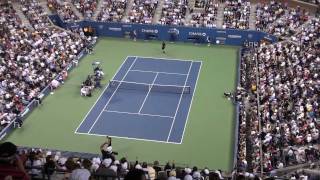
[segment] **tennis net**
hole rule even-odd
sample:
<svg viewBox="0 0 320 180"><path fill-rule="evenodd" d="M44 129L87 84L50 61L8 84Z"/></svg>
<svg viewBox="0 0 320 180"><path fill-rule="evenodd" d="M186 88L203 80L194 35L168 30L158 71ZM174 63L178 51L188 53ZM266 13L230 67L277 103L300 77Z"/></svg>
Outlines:
<svg viewBox="0 0 320 180"><path fill-rule="evenodd" d="M112 88L124 89L133 90L149 91L150 89L150 92L172 93L180 94L184 93L185 94L190 94L191 89L190 86L184 86L168 85L152 84L142 83L123 81L111 80L109 83L109 87Z"/></svg>

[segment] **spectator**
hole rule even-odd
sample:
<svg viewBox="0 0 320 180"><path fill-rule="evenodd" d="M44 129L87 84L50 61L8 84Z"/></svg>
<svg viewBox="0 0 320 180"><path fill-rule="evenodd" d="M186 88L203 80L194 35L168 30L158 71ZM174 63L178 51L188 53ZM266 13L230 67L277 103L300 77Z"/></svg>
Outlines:
<svg viewBox="0 0 320 180"><path fill-rule="evenodd" d="M73 170L70 176L70 180L88 180L90 178L91 174L90 169L92 164L90 160L86 159L84 159L81 164L81 167L79 164L76 166L77 168Z"/></svg>
<svg viewBox="0 0 320 180"><path fill-rule="evenodd" d="M23 163L20 158L16 153L17 151L17 146L10 142L5 142L0 144L0 177L4 179L5 178L9 177L16 178L24 180L29 180L30 178L25 169Z"/></svg>
<svg viewBox="0 0 320 180"><path fill-rule="evenodd" d="M184 169L185 175L183 179L184 180L192 180L193 179L191 174L192 172L193 171L189 168L186 168Z"/></svg>
<svg viewBox="0 0 320 180"><path fill-rule="evenodd" d="M29 174L33 177L37 177L41 176L41 167L45 164L43 163L45 162L41 161L40 156L41 152L37 151L39 152L31 151L29 154L28 158L26 162L26 165L27 167L31 167L31 171L30 169Z"/></svg>
<svg viewBox="0 0 320 180"><path fill-rule="evenodd" d="M146 180L146 177L144 171L140 169L134 169L134 170L127 172L129 173L125 176L124 180Z"/></svg>
<svg viewBox="0 0 320 180"><path fill-rule="evenodd" d="M83 86L80 90L80 95L82 96L86 96L91 97L92 96L91 89L87 86Z"/></svg>
<svg viewBox="0 0 320 180"><path fill-rule="evenodd" d="M104 159L101 164L97 170L95 174L101 176L109 176L113 177L117 176L117 170L113 170L115 169L111 168L112 164L112 159L108 158L106 159Z"/></svg>
<svg viewBox="0 0 320 180"><path fill-rule="evenodd" d="M112 141L111 137L107 136L107 140L102 144L101 144L100 148L102 155L102 159L106 159L109 158L113 160L111 161L115 161L115 155L119 154L117 152L113 152L112 149Z"/></svg>
<svg viewBox="0 0 320 180"><path fill-rule="evenodd" d="M48 176L48 180L49 178L54 172L56 168L56 163L52 156L50 155L46 157L46 160L44 166L44 174ZM55 160L57 161L61 158L59 157L59 158Z"/></svg>
<svg viewBox="0 0 320 180"><path fill-rule="evenodd" d="M169 173L169 175L168 180L177 180L176 175L176 171L175 170L171 170Z"/></svg>
<svg viewBox="0 0 320 180"><path fill-rule="evenodd" d="M157 175L159 171L162 171L162 169L159 165L159 162L158 161L154 161L153 169L154 168L156 172Z"/></svg>

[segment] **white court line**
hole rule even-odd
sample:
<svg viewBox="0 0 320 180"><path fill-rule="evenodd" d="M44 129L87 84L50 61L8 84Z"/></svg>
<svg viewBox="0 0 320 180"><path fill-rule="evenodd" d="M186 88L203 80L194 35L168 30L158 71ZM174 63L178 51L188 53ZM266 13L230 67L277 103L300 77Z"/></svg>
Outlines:
<svg viewBox="0 0 320 180"><path fill-rule="evenodd" d="M156 57L152 57L134 56L127 56L125 60L125 61L123 61L121 65L116 72L112 78L113 80L122 67L128 58L132 57L133 58L140 58L138 57L145 58L149 58L166 60L171 61L169 60L173 61L196 62L200 62L201 64L198 74L197 80L195 86L194 92L193 93L191 102L188 113L187 118L183 132L181 142L179 143L175 142L163 141L154 140L138 138L123 137L115 136L110 135L110 137L118 138L123 139L136 140L140 140L145 141L162 143L173 144L182 144L184 136L185 131L187 124L190 111L193 102L193 98L196 90L197 84L200 74L202 65L202 61L187 60L179 59L173 59ZM77 134L81 134L99 136L107 136L105 135L90 133L83 133L77 132L77 131L94 107L104 93L104 91L109 87L109 83L105 88L103 92L92 106L89 111L83 119L82 121L74 133ZM170 116L165 116L146 114L139 114L141 115L158 116L160 117L175 118ZM142 84L147 84L145 83L139 83ZM131 114L133 113L129 113L127 114ZM133 71L135 70L130 70ZM188 75L190 74L185 74ZM125 82L127 81L122 81ZM169 136L170 138L170 133Z"/></svg>
<svg viewBox="0 0 320 180"><path fill-rule="evenodd" d="M190 62L196 62L198 61L188 60L183 59L169 58L158 57L154 57L140 56L135 56L139 58L139 57L142 58L149 58L154 60L161 59L162 60L175 61Z"/></svg>
<svg viewBox="0 0 320 180"><path fill-rule="evenodd" d="M179 109L180 104L182 99L182 97L184 93L184 91L183 91L180 96L180 97L177 107L174 117L173 121L172 122L171 126L167 139L167 141L169 141L172 130L175 120L177 113ZM184 85L185 87L188 80L190 73L193 62L191 61L188 72L188 74L184 83Z"/></svg>
<svg viewBox="0 0 320 180"><path fill-rule="evenodd" d="M177 75L185 76L188 74L178 73L172 73L168 72L156 71L150 71L140 70L134 69L129 71L138 72L145 72L149 73L147 72L152 73L158 73L162 74Z"/></svg>
<svg viewBox="0 0 320 180"><path fill-rule="evenodd" d="M126 114L135 115L146 116L159 117L168 118L172 118L172 119L175 117L170 116L156 115L152 114L138 113L126 112L120 111L108 110L104 110L104 112L109 112L113 113Z"/></svg>
<svg viewBox="0 0 320 180"><path fill-rule="evenodd" d="M119 84L112 94L111 96L105 105L102 110L99 114L98 116L89 130L88 133L90 133L92 129L100 117L101 115L104 111L104 110L110 102L114 95L118 89L120 85L121 84ZM131 68L132 68L135 63L137 59L137 58L136 56L133 62L129 68L126 73L122 78L121 81L125 79L125 78L129 72Z"/></svg>
<svg viewBox="0 0 320 180"><path fill-rule="evenodd" d="M156 140L147 139L139 138L126 137L116 136L104 134L102 135L103 134L89 133L82 133L76 132L76 134L90 135L104 137L109 136L109 137L122 139L133 140L145 141L152 142L162 143L171 144L180 144L182 143L171 142Z"/></svg>
<svg viewBox="0 0 320 180"><path fill-rule="evenodd" d="M105 92L108 87L109 87L109 82L108 84L104 89L103 91L92 106L91 107L90 109L85 116L81 122L76 129L75 132L76 133L89 114L95 106L96 104ZM130 56L127 56L126 58L119 67L116 72L113 76L112 79L116 78L115 77L123 66L124 64Z"/></svg>
<svg viewBox="0 0 320 180"><path fill-rule="evenodd" d="M183 131L182 137L180 143L181 144L182 144L184 136L185 131L188 121L189 116L193 101L197 86L198 81L200 74L202 65L202 61L200 61L200 68L199 68L197 77L196 82L192 96L191 102L188 110L187 117Z"/></svg>
<svg viewBox="0 0 320 180"><path fill-rule="evenodd" d="M158 72L153 80L152 84L149 86L149 89L145 98L144 99L142 104L138 112L140 114L141 111L148 97L155 82L157 78L159 73Z"/></svg>

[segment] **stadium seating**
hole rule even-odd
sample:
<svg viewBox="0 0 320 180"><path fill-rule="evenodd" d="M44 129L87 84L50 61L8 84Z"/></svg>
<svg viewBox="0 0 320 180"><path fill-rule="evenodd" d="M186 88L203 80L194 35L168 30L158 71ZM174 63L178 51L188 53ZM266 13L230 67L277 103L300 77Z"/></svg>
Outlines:
<svg viewBox="0 0 320 180"><path fill-rule="evenodd" d="M243 67L247 69L242 71L242 86L251 89L251 92L247 93L247 97L243 99L241 114L240 140L239 155L241 163L245 169L249 163L251 168L257 171L261 168L260 163L261 156L260 149L261 147L264 161L262 163L265 172L269 172L275 169L302 163L318 161L320 157L320 150L317 145L319 142L319 125L316 121L320 117L319 108L319 80L318 70L315 65L319 63L319 50L320 42L316 40L319 39L319 19L313 19L303 27L301 32L294 36L291 41L284 41L273 45L263 46L251 52L242 58ZM259 102L255 100L258 92L259 94ZM252 162L247 162L246 154ZM248 111L245 106L253 107ZM249 122L251 127L246 127ZM260 89L257 93L257 85ZM255 115L259 113L259 118Z"/></svg>
<svg viewBox="0 0 320 180"><path fill-rule="evenodd" d="M36 98L43 89L50 84L51 80L57 76L89 42L84 36L75 36L75 35L54 27L43 27L49 22L41 20L37 21L43 14L39 14L39 18L32 18L31 13L27 13L37 30L33 31L28 29L21 25L21 21L15 12L11 4L1 4L1 10L0 10L3 20L1 23L2 28L1 31L1 44L3 44L1 52L1 57L2 61L1 66L1 73L6 75L1 77L1 87L2 103L5 105L2 110L1 115L1 127L4 127L12 121L32 100ZM40 22L40 24L35 23Z"/></svg>
<svg viewBox="0 0 320 180"><path fill-rule="evenodd" d="M108 0L104 0L103 3L101 11L97 19L98 21L109 22L120 22L124 15L125 10L127 6L127 0L114 0L116 1Z"/></svg>
<svg viewBox="0 0 320 180"><path fill-rule="evenodd" d="M96 0L72 0L76 9L83 14L86 19L91 19L106 22L122 22L131 23L150 24L155 23L163 25L173 25L199 27L213 28L217 27L218 19L217 21L219 3L224 8L222 12L223 16L221 28L244 29L249 29L251 6L250 1L246 0L230 0L220 1L216 0L202 1L196 1L193 7L203 9L201 10L194 10L188 1L164 0L161 10L160 18L153 22L159 2L156 0L134 0L131 9L126 13L126 9L128 4L128 0L103 0L102 6L98 9ZM282 38L286 38L294 34L297 29L308 20L309 16L308 11L300 7L295 8L291 8L285 3L277 1L270 1L258 3L256 9L256 18L252 19L255 29L259 31L264 31ZM53 0L47 0L50 8L53 12L57 12L65 22L70 22L79 21L80 19L73 10L70 3ZM96 10L99 12L96 19L92 16ZM319 2L310 0L313 3L317 4ZM188 19L188 14L191 17Z"/></svg>
<svg viewBox="0 0 320 180"><path fill-rule="evenodd" d="M48 18L47 13L42 7L37 0L26 0L21 2L22 7L22 11L29 21L34 28L37 29L49 26L51 25Z"/></svg>
<svg viewBox="0 0 320 180"><path fill-rule="evenodd" d="M282 37L287 37L293 35L298 28L300 26L306 21L308 20L308 13L300 8L301 7L293 8L288 8L288 5L280 2L274 1L270 1L270 3L268 4L259 4L257 8L257 16L256 27L258 31L264 31L277 36Z"/></svg>
<svg viewBox="0 0 320 180"><path fill-rule="evenodd" d="M281 2L274 1L270 1L270 3L268 4L262 4L262 3L257 5L257 13L256 11L257 16L256 25L256 29L259 31L265 31L273 22L277 20L285 14L285 11L287 8L286 4L282 4Z"/></svg>
<svg viewBox="0 0 320 180"><path fill-rule="evenodd" d="M158 4L158 0L134 0L132 7L125 22L130 23L150 24L152 23L152 20L156 9Z"/></svg>
<svg viewBox="0 0 320 180"><path fill-rule="evenodd" d="M250 2L246 0L226 0L225 3L224 13L224 17L223 28L231 28L244 29L248 29L249 27L250 6Z"/></svg>
<svg viewBox="0 0 320 180"><path fill-rule="evenodd" d="M75 13L72 9L70 4L67 2L63 2L63 3L59 1L55 0L48 0L48 5L49 9L53 12L57 12L57 14L59 14L63 21L68 22L70 22L79 21L80 19Z"/></svg>
<svg viewBox="0 0 320 180"><path fill-rule="evenodd" d="M190 15L192 15L190 23L191 26L196 27L201 27L212 28L216 27L215 20L216 22L218 8L219 4L216 0L210 0L204 4L204 12L194 12Z"/></svg>
<svg viewBox="0 0 320 180"><path fill-rule="evenodd" d="M275 44L260 47L246 51L242 57L240 86L237 90L237 94L240 98L240 119L238 151L238 176L252 176L246 171L258 173L261 168L266 172L271 172L277 169L320 160L319 117L320 119L319 99L320 25L319 18L315 18L300 7L292 8L275 0L268 3L258 3L256 11L256 30L270 33L285 40ZM90 43L90 39L86 38L80 30L67 31L56 27L51 24L45 11L37 0L25 0L20 2L22 11L34 29L29 29L21 24L21 20L10 3L0 3L0 43L0 82L1 105L0 118L0 130L14 120L18 114L22 112L31 100L36 98L45 87L49 85L54 78ZM190 24L186 24L186 16L189 6L188 1L165 0L158 23L164 25L175 25L212 28L216 27L217 14L220 1L214 0L196 2L196 7L205 9L199 12L191 12ZM116 160L93 158L90 162L90 174L94 175L99 168L108 168L123 177L129 172L139 168L149 177L160 174L183 178L190 176L195 179L200 176L220 178L223 173L219 171L210 172L206 169L200 170L187 168L180 171L170 165L160 169L166 171L154 172L156 168L146 164L137 162L131 165L126 159ZM65 157L58 153L53 154L39 150L29 150L19 155L25 158L25 165L30 167L30 174L41 175L48 162L54 161L57 165L53 169L64 171L71 176L73 171L79 168L79 164L86 162L81 157L75 158ZM222 28L249 29L249 20L251 4L248 0L226 0L224 4ZM92 18L97 9L97 0L72 0L73 4L56 0L47 0L49 9L57 14L66 22L73 22L81 20L71 8L73 5L86 18ZM132 7L124 21L130 23L151 24L158 6L159 0L134 0ZM97 21L114 22L120 22L125 16L125 10L128 4L128 0L103 0L101 10L97 17ZM10 169L13 175L23 178L21 172ZM319 5L319 0L304 0ZM10 171L5 167L0 167L0 178L2 171ZM35 168L34 160L39 162ZM36 153L38 159L32 159Z"/></svg>
<svg viewBox="0 0 320 180"><path fill-rule="evenodd" d="M68 152L64 152L40 149L38 148L19 148L19 150L14 151L17 147L13 144L9 142L6 142L1 144L0 159L10 154L10 158L13 158L24 165L25 169L19 170L14 164L12 165L5 161L0 161L0 177L5 177L9 175L26 179L29 179L24 172L26 172L33 178L41 179L44 177L51 177L52 179L75 178L80 170L82 176L94 177L94 179L109 178L123 178L134 171L141 171L146 178L151 180L163 177L171 177L171 179L175 178L197 180L195 179L214 177L217 179L221 179L225 174L221 170L209 171L209 168L199 169L195 166L192 169L188 167L178 167L173 163L168 163L165 165L160 165L158 161L156 161L152 164L147 164L146 162L130 161L125 158L118 159L116 156L112 155L112 150L103 146L101 150L107 152L107 158L103 159L97 154L75 154Z"/></svg>
<svg viewBox="0 0 320 180"><path fill-rule="evenodd" d="M186 13L188 6L188 1L172 0L165 0L162 10L162 14L159 23L163 25L185 25L185 19Z"/></svg>
<svg viewBox="0 0 320 180"><path fill-rule="evenodd" d="M89 19L93 17L93 13L94 13L97 7L97 0L72 0L73 5L82 13L85 18L89 18Z"/></svg>

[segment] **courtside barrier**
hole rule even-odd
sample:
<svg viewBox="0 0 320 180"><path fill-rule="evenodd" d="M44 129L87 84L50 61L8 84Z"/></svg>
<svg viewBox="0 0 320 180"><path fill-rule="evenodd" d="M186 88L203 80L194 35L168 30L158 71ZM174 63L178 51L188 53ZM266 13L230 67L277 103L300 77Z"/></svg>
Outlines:
<svg viewBox="0 0 320 180"><path fill-rule="evenodd" d="M201 28L178 26L151 25L145 24L113 23L115 22L99 22L87 20L71 23L66 23L62 21L58 15L51 15L50 18L52 22L59 26L63 28L67 28L71 29L75 28L92 27L94 30L96 36L119 37L119 38L128 37L132 38L135 37L138 39L149 40L161 40L177 42L207 43L240 46L244 45L245 43L252 44L256 44L261 42L261 40L265 40L273 43L277 41L277 37L264 32L262 32L251 30L226 29L208 28Z"/></svg>
<svg viewBox="0 0 320 180"><path fill-rule="evenodd" d="M240 113L240 106L238 102L236 100L235 104L236 102L235 108L236 106L235 113L235 119L236 119L234 127L234 140L233 157L233 164L232 168L235 169L237 168L238 163L238 159L239 135L239 131ZM241 74L240 70L242 61L242 57L243 49L240 47L238 51L238 54L237 59L238 57L237 66L237 73L236 87L240 87L240 80Z"/></svg>

